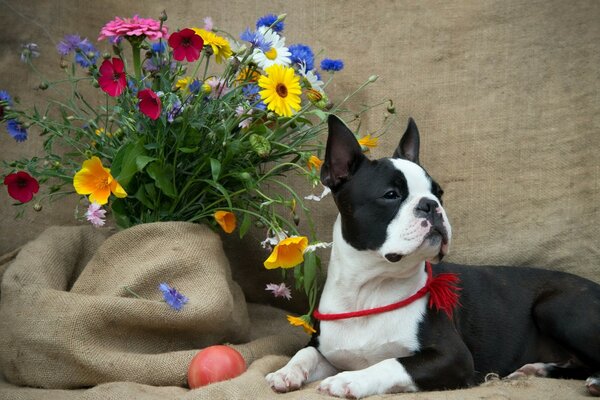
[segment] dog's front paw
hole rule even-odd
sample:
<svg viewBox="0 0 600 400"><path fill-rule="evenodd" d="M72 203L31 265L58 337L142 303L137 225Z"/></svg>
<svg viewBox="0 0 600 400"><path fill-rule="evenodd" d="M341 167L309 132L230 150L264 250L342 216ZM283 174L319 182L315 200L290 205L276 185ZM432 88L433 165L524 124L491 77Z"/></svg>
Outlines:
<svg viewBox="0 0 600 400"><path fill-rule="evenodd" d="M332 396L357 399L375 394L378 394L377 387L370 387L369 380L364 378L361 371L347 371L325 379L321 382L317 389L321 392Z"/></svg>
<svg viewBox="0 0 600 400"><path fill-rule="evenodd" d="M268 374L265 378L274 391L281 393L292 391L299 389L308 378L308 371L303 370L300 366L296 365L291 366L286 366L275 372Z"/></svg>

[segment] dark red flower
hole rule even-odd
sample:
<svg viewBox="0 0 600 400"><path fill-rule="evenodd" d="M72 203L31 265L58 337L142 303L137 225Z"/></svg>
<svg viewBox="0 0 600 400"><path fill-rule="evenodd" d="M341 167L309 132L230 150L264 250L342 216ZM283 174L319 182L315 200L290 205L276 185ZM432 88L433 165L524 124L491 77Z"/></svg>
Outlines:
<svg viewBox="0 0 600 400"><path fill-rule="evenodd" d="M29 202L33 197L33 195L39 191L39 184L36 179L31 176L27 173L22 171L21 171L7 175L4 180L4 184L8 186L8 194L13 198L23 203Z"/></svg>
<svg viewBox="0 0 600 400"><path fill-rule="evenodd" d="M199 57L205 41L193 30L188 28L182 30L171 34L168 40L169 46L174 49L173 52L173 58L178 61L181 61L185 59L189 62L196 61Z"/></svg>
<svg viewBox="0 0 600 400"><path fill-rule="evenodd" d="M139 100L139 108L141 112L153 120L155 120L160 116L161 110L161 101L157 94L150 89L145 89L140 91L139 91L137 96Z"/></svg>
<svg viewBox="0 0 600 400"><path fill-rule="evenodd" d="M112 61L106 60L102 63L99 70L100 74L98 81L101 89L109 95L113 97L119 96L124 91L127 86L126 77L124 70L124 64L122 60L118 58L113 58Z"/></svg>

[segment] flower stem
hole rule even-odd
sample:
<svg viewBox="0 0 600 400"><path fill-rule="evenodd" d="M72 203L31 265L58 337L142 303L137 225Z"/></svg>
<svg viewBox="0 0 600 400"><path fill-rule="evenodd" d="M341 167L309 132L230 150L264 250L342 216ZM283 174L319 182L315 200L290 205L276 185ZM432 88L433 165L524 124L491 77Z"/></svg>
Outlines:
<svg viewBox="0 0 600 400"><path fill-rule="evenodd" d="M137 294L133 291L127 286L124 286L125 290L126 290L135 297L139 299L142 299L142 297Z"/></svg>
<svg viewBox="0 0 600 400"><path fill-rule="evenodd" d="M132 47L133 63L136 79L137 83L141 81L141 52L140 45L136 43L132 43Z"/></svg>

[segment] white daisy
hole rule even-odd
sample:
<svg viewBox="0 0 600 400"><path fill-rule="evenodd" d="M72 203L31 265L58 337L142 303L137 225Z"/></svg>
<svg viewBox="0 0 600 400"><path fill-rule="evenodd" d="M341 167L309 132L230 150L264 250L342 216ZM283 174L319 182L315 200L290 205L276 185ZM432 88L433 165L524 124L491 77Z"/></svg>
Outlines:
<svg viewBox="0 0 600 400"><path fill-rule="evenodd" d="M315 74L314 70L306 71L306 62L301 62L298 72L306 79L312 88L317 90L323 93L323 88L324 82L320 80L318 76Z"/></svg>
<svg viewBox="0 0 600 400"><path fill-rule="evenodd" d="M286 66L291 65L290 53L287 47L285 47L285 39L277 34L277 33L264 27L259 28L259 30L264 36L266 43L270 43L270 48L266 52L258 48L254 49L253 55L253 59L263 70L275 64Z"/></svg>

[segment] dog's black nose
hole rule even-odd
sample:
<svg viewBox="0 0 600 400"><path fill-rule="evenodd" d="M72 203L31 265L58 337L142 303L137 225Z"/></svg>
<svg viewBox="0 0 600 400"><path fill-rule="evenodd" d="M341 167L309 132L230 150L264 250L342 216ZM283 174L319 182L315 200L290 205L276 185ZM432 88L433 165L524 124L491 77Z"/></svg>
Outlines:
<svg viewBox="0 0 600 400"><path fill-rule="evenodd" d="M415 209L417 216L428 218L433 216L438 207L438 203L434 200L427 198L421 198Z"/></svg>

